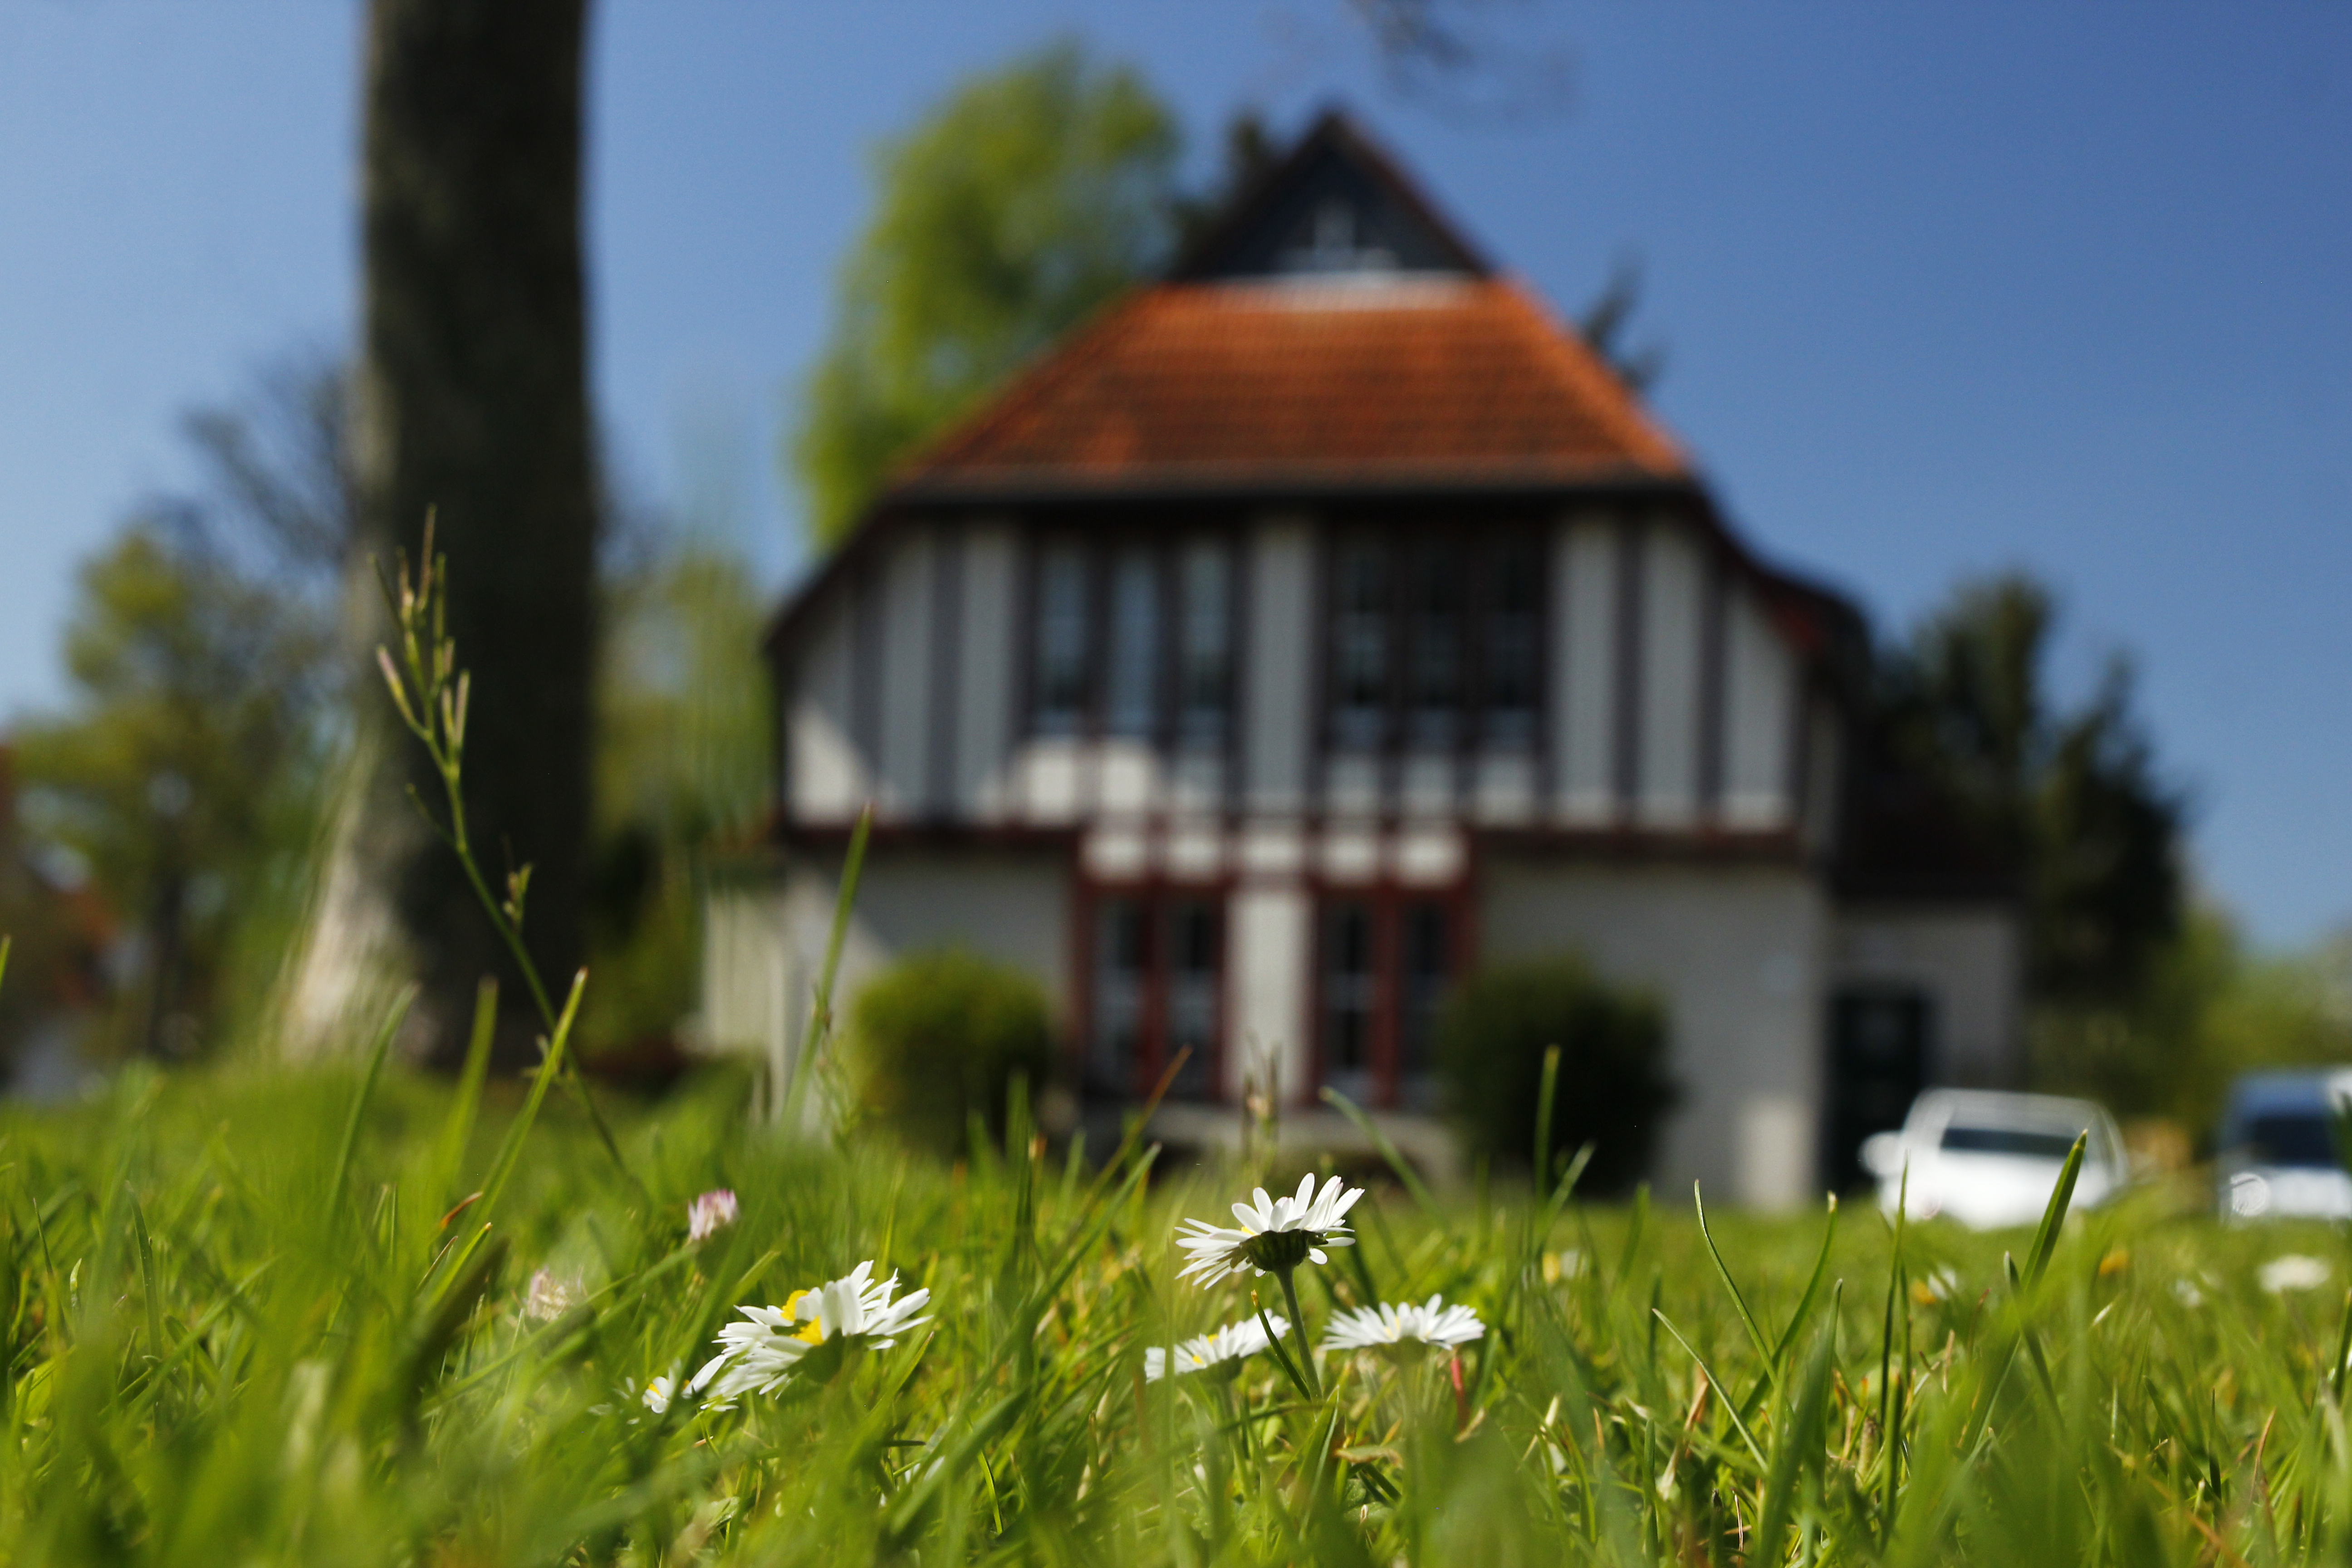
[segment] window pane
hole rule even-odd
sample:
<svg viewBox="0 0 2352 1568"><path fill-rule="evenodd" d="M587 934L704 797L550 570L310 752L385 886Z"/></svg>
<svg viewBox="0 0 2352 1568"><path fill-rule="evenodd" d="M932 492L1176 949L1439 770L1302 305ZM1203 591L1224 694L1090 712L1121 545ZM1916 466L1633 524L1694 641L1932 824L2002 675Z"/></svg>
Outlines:
<svg viewBox="0 0 2352 1568"><path fill-rule="evenodd" d="M1121 551L1113 563L1110 594L1105 727L1114 736L1145 736L1155 731L1160 611L1157 562L1149 549L1132 548Z"/></svg>
<svg viewBox="0 0 2352 1568"><path fill-rule="evenodd" d="M1400 1069L1405 1102L1420 1110L1433 1102L1436 1031L1452 971L1449 922L1445 907L1434 901L1407 904L1403 913L1403 955L1400 1027L1402 1032Z"/></svg>
<svg viewBox="0 0 2352 1568"><path fill-rule="evenodd" d="M1181 555L1179 584L1180 653L1179 678L1181 731L1185 740L1215 744L1224 738L1230 707L1231 644L1230 570L1226 550L1215 542L1200 542L1188 545Z"/></svg>
<svg viewBox="0 0 2352 1568"><path fill-rule="evenodd" d="M1371 1052L1376 992L1373 921L1371 908L1360 902L1331 905L1325 920L1322 984L1324 1081L1359 1101L1366 1100L1373 1085Z"/></svg>
<svg viewBox="0 0 2352 1568"><path fill-rule="evenodd" d="M1033 725L1039 733L1074 734L1081 726L1085 708L1089 637L1088 592L1086 554L1079 546L1066 543L1048 546L1040 555L1037 568Z"/></svg>
<svg viewBox="0 0 2352 1568"><path fill-rule="evenodd" d="M1182 1098L1202 1098L1213 1092L1218 1030L1219 984L1222 954L1221 924L1217 905L1202 900L1181 900L1168 906L1169 958L1166 1045L1170 1061L1188 1047L1191 1051L1171 1091Z"/></svg>
<svg viewBox="0 0 2352 1568"><path fill-rule="evenodd" d="M1123 1094L1136 1091L1143 1037L1143 1013L1149 958L1147 910L1138 900L1106 900L1097 906L1093 986L1093 1036L1087 1058L1089 1085L1100 1090Z"/></svg>
<svg viewBox="0 0 2352 1568"><path fill-rule="evenodd" d="M1463 698L1462 574L1458 548L1433 542L1414 547L1406 578L1411 605L1409 705L1412 742L1419 747L1445 748L1454 741Z"/></svg>
<svg viewBox="0 0 2352 1568"><path fill-rule="evenodd" d="M1540 557L1530 540L1509 537L1498 542L1489 555L1484 648L1484 736L1489 745L1523 746L1533 742L1540 665Z"/></svg>
<svg viewBox="0 0 2352 1568"><path fill-rule="evenodd" d="M1376 542L1360 540L1341 546L1335 563L1331 630L1331 694L1333 742L1341 747L1377 746L1384 738L1390 669L1390 598L1388 562L1385 551Z"/></svg>

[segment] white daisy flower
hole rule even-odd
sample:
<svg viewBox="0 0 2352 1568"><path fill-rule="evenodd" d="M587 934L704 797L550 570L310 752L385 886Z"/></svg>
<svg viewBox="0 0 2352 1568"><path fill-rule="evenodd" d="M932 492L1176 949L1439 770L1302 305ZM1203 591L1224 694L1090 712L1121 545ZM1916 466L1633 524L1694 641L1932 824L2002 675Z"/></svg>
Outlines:
<svg viewBox="0 0 2352 1568"><path fill-rule="evenodd" d="M675 1381L669 1376L656 1376L649 1380L640 1397L640 1402L650 1412L658 1415L666 1413L675 1394Z"/></svg>
<svg viewBox="0 0 2352 1568"><path fill-rule="evenodd" d="M1432 1347L1452 1350L1484 1336L1485 1327L1475 1310L1465 1305L1445 1306L1440 1295L1433 1294L1424 1304L1387 1304L1353 1310L1333 1317L1321 1349L1328 1352L1371 1349L1397 1358L1415 1358Z"/></svg>
<svg viewBox="0 0 2352 1568"><path fill-rule="evenodd" d="M698 1195L688 1205L689 1243L698 1243L736 1220L739 1210L738 1200L731 1189L716 1189Z"/></svg>
<svg viewBox="0 0 2352 1568"><path fill-rule="evenodd" d="M929 1320L916 1315L929 1301L929 1289L918 1289L894 1301L898 1275L877 1285L869 1282L874 1263L869 1259L847 1276L815 1288L793 1292L783 1307L739 1307L748 1321L728 1324L719 1331L720 1352L698 1370L688 1389L692 1394L711 1386L711 1403L725 1403L745 1393L771 1394L797 1371L828 1376L849 1349L889 1349L898 1334ZM823 1368L802 1365L814 1352L831 1351Z"/></svg>
<svg viewBox="0 0 2352 1568"><path fill-rule="evenodd" d="M1303 1262L1328 1263L1324 1248L1354 1245L1342 1218L1363 1194L1362 1188L1344 1189L1341 1179L1334 1175L1318 1193L1311 1174L1303 1177L1295 1195L1271 1200L1263 1187L1255 1190L1254 1204L1236 1203L1232 1206L1240 1228L1222 1227L1189 1218L1179 1230L1178 1244L1192 1258L1179 1278L1196 1276L1203 1286L1250 1269L1259 1276L1273 1273L1286 1278Z"/></svg>
<svg viewBox="0 0 2352 1568"><path fill-rule="evenodd" d="M1267 1348L1269 1342L1265 1326L1255 1316L1178 1344L1174 1352L1174 1370L1177 1376L1213 1369L1228 1373L1238 1372L1241 1361ZM1147 1381L1158 1381L1167 1374L1168 1348L1154 1345L1145 1351L1145 1374ZM1267 1314L1276 1339L1286 1336L1292 1325L1279 1314Z"/></svg>
<svg viewBox="0 0 2352 1568"><path fill-rule="evenodd" d="M2327 1264L2320 1258L2304 1255L2284 1255L2263 1264L2258 1272L2259 1284L2264 1291L2274 1295L2318 1289L2327 1283L2331 1272Z"/></svg>

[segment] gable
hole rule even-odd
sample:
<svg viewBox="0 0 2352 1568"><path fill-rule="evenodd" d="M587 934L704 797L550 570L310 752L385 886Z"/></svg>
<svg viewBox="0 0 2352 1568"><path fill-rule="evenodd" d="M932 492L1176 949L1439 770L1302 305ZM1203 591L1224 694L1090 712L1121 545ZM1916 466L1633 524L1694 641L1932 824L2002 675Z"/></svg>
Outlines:
<svg viewBox="0 0 2352 1568"><path fill-rule="evenodd" d="M1326 114L1292 153L1263 178L1174 270L1173 277L1187 281L1265 278L1380 278L1402 275L1483 277L1489 269L1484 260L1387 157L1341 115Z"/></svg>

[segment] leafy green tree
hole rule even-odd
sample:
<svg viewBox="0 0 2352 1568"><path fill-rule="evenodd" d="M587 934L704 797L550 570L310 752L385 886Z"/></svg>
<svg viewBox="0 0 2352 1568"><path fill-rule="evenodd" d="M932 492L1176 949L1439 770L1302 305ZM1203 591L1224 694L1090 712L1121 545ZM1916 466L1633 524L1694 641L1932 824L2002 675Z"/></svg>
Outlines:
<svg viewBox="0 0 2352 1568"><path fill-rule="evenodd" d="M2183 796L2158 775L2152 742L2134 708L2131 668L2116 658L2090 700L2069 710L2055 704L2048 689L2047 662L2057 611L2048 589L2019 574L1963 584L1902 647L1881 660L1877 714L1882 742L1943 795L1966 829L2019 873L2025 907L2029 1003L2037 1075L2050 1084L2096 1090L2126 1111L2154 1106L2188 1046L2178 1030L2152 1026L2150 1010L2184 958Z"/></svg>
<svg viewBox="0 0 2352 1568"><path fill-rule="evenodd" d="M877 214L841 269L830 341L812 377L790 456L807 493L813 537L824 547L837 543L892 467L925 438L970 408L1028 357L1156 266L1172 240L1178 208L1173 170L1181 139L1172 114L1133 69L1092 64L1076 46L1066 42L968 81L905 136L885 144L876 159Z"/></svg>
<svg viewBox="0 0 2352 1568"><path fill-rule="evenodd" d="M16 730L16 751L28 827L78 855L101 895L138 933L140 961L119 1043L164 1056L186 1055L215 1032L231 1002L221 983L241 926L259 906L284 907L299 879L321 746L319 682L330 667L327 626L299 603L152 522L136 523L83 568L65 648L72 700L67 713L31 720Z"/></svg>

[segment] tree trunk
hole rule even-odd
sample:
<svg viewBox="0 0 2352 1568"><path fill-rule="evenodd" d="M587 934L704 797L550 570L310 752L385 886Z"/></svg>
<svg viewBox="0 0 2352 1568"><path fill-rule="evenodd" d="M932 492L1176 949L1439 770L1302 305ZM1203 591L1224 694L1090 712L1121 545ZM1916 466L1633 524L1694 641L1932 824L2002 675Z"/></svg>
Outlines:
<svg viewBox="0 0 2352 1568"><path fill-rule="evenodd" d="M512 868L532 867L525 935L535 962L558 999L582 957L590 794L596 487L588 409L581 226L582 88L586 0L373 0L368 47L364 148L365 321L356 410L361 558L417 552L428 509L449 568L448 629L473 682L464 773L473 843L494 889ZM446 1062L458 1049L478 978L498 973L506 1004L498 1055L509 1067L526 1060L538 1026L525 990L447 849L417 823L406 786L445 817L440 787L406 736L378 737L369 798L339 835L338 859L350 856L425 987L417 1016L425 1053ZM354 592L356 639L369 653L386 625L381 605ZM365 683L362 710L378 724L390 717L379 681ZM364 910L326 908L323 918L371 924Z"/></svg>

